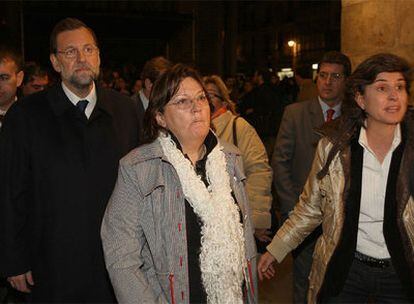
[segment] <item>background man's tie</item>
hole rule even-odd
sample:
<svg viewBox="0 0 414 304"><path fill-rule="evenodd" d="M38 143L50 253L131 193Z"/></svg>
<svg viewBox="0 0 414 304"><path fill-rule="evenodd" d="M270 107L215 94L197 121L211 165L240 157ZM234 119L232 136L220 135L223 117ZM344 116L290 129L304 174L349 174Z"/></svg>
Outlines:
<svg viewBox="0 0 414 304"><path fill-rule="evenodd" d="M333 109L328 109L327 111L327 115L326 122L329 122L333 120L333 117L335 113L335 110Z"/></svg>

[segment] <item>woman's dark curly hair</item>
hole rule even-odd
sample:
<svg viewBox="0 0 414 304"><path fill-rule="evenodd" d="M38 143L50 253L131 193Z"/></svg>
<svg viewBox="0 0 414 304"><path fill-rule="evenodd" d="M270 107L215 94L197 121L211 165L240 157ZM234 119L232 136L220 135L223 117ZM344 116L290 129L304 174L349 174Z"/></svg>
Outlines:
<svg viewBox="0 0 414 304"><path fill-rule="evenodd" d="M372 56L361 63L347 80L346 85L345 97L342 106L342 114L338 121L333 124L325 124L320 130L322 134L329 133L329 129L333 128L338 128L338 132L334 132L335 136L330 138L333 144L332 148L328 155L326 163L322 169L318 174L318 178L322 178L327 174L329 166L332 160L337 153L345 148L355 136L358 136L357 132L361 127L365 127L364 122L366 118L366 113L360 108L356 102L356 98L358 94L363 95L367 86L373 84L379 73L388 72L400 72L406 82L406 90L408 95L410 91L411 73L411 68L406 60L396 55L388 53L381 53Z"/></svg>
<svg viewBox="0 0 414 304"><path fill-rule="evenodd" d="M149 100L149 105L144 115L143 138L143 144L153 142L158 136L160 131L165 130L157 123L156 116L158 112L163 113L166 105L178 91L181 83L185 78L190 77L200 84L207 96L207 92L200 75L195 69L189 66L179 63L165 71L155 82L152 89ZM209 103L211 107L211 102L209 99Z"/></svg>

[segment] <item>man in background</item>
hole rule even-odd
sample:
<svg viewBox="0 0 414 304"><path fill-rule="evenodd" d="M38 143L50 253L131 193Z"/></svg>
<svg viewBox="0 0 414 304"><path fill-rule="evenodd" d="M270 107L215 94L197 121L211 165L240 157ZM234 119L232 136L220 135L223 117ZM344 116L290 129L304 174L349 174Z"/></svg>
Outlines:
<svg viewBox="0 0 414 304"><path fill-rule="evenodd" d="M171 62L162 56L153 58L146 62L143 68L141 75L141 79L143 83L143 87L139 92L131 97L141 103L145 111L148 107L149 99L152 89L154 83L160 76L163 73L170 67L173 66Z"/></svg>
<svg viewBox="0 0 414 304"><path fill-rule="evenodd" d="M323 124L337 118L341 112L341 105L344 95L346 78L351 74L351 63L347 56L338 52L329 52L324 55L319 63L317 81L318 96L309 100L289 105L285 109L276 142L272 162L272 167L274 171L274 184L283 222L295 206L301 193L311 168L317 144L320 136L314 131ZM294 261L293 277L294 283L294 303L306 303L306 296L308 288L308 278L312 262L312 255L316 241L320 234L320 229L316 229L293 253Z"/></svg>
<svg viewBox="0 0 414 304"><path fill-rule="evenodd" d="M24 77L22 87L22 96L26 96L46 89L49 83L49 79L47 71L36 63L32 62L25 65L24 70Z"/></svg>
<svg viewBox="0 0 414 304"><path fill-rule="evenodd" d="M22 69L23 64L22 59L20 55L16 50L11 47L5 46L1 46L0 49L0 129L1 127L6 113L14 102L17 100L17 89L22 83L24 73Z"/></svg>
<svg viewBox="0 0 414 304"><path fill-rule="evenodd" d="M305 66L301 67L300 67L295 70L295 79L298 86L299 92L297 97L296 100L298 102L314 99L318 96L318 92L317 87L313 80L312 81L312 77L310 74L311 69Z"/></svg>
<svg viewBox="0 0 414 304"><path fill-rule="evenodd" d="M263 142L270 159L272 154L275 140L283 112L283 104L280 95L271 86L271 80L272 74L268 68L260 68L255 71L252 81L255 85L255 87L250 93L246 94L240 108L242 115L256 130Z"/></svg>

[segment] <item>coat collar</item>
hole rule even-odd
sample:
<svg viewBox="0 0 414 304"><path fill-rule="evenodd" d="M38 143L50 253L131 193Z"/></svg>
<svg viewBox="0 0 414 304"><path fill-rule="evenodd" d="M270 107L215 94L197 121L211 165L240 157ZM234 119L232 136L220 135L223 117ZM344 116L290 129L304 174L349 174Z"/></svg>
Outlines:
<svg viewBox="0 0 414 304"><path fill-rule="evenodd" d="M164 154L161 146L156 139L154 142L144 145L139 148L139 153L135 153L134 157L134 163L144 162L153 159L161 159L166 162L167 160ZM239 149L233 145L232 145L217 138L219 144L224 147L224 152L227 154L242 155Z"/></svg>
<svg viewBox="0 0 414 304"><path fill-rule="evenodd" d="M101 87L97 86L97 103L95 108L99 109L111 116L113 116L115 111L114 106L115 108L116 100L115 103L112 97L111 99L111 96L106 89L105 89ZM93 112L92 115L94 114Z"/></svg>
<svg viewBox="0 0 414 304"><path fill-rule="evenodd" d="M52 87L47 91L47 95L46 95L52 109L56 116L60 116L61 115L67 111L72 109L72 111L74 107L73 105L64 92L62 87L60 83Z"/></svg>
<svg viewBox="0 0 414 304"><path fill-rule="evenodd" d="M148 195L156 188L165 184L163 169L162 170L161 162L169 163L157 139L153 142L142 146L134 150L127 156L132 164L138 164L150 161L145 172L145 182L141 183L141 191L144 197ZM241 155L239 150L234 146L218 139L218 143L223 146L223 148L228 160L231 158L233 163L236 156ZM244 178L243 172L236 171L233 173L240 179ZM178 176L173 169L173 174L178 180ZM230 166L229 162L227 166ZM230 165L234 167L234 164Z"/></svg>
<svg viewBox="0 0 414 304"><path fill-rule="evenodd" d="M75 109L73 105L64 92L62 87L60 83L47 90L47 98L56 116L63 115L66 111ZM97 95L97 102L95 107L92 113L91 118L100 110L112 116L114 112L114 102L110 100L110 96L106 93L104 89L96 85Z"/></svg>

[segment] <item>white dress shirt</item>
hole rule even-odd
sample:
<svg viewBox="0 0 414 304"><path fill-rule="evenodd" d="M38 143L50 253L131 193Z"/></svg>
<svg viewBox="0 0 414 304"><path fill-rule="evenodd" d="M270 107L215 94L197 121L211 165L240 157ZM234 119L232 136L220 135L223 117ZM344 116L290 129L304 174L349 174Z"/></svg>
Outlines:
<svg viewBox="0 0 414 304"><path fill-rule="evenodd" d="M0 110L0 115L1 115L5 116L6 112L7 111L4 111ZM0 129L2 125L2 124L1 120L0 123Z"/></svg>
<svg viewBox="0 0 414 304"><path fill-rule="evenodd" d="M7 111L0 110L0 115L1 115L5 116L7 112ZM14 101L13 103L17 101L18 97L17 99L17 96L15 96ZM0 120L0 129L2 127L2 123Z"/></svg>
<svg viewBox="0 0 414 304"><path fill-rule="evenodd" d="M341 107L342 103L338 103L336 106L332 107L328 106L318 95L318 99L321 106L323 113L325 122L327 119L327 112L329 109L333 109L335 111L333 116L332 119L334 119L338 118L341 114Z"/></svg>
<svg viewBox="0 0 414 304"><path fill-rule="evenodd" d="M381 164L368 144L365 128L361 128L359 139L359 144L364 148L363 161L361 195L360 210L357 241L357 251L364 254L375 258L382 259L391 258L387 248L383 232L384 208L387 182L393 151L397 148L401 141L401 137L400 124L395 129L393 142L390 149Z"/></svg>
<svg viewBox="0 0 414 304"><path fill-rule="evenodd" d="M142 88L139 92L139 95L141 99L143 107L144 107L144 111L145 110L148 108L149 102L148 98L145 96L144 91Z"/></svg>
<svg viewBox="0 0 414 304"><path fill-rule="evenodd" d="M61 82L63 90L65 94L72 103L76 106L79 101L82 100L87 100L88 102L85 112L86 118L87 116L88 120L95 106L97 101L97 97L96 88L94 83L93 81L93 85L92 89L88 95L84 98L82 98L78 96L74 93L62 82Z"/></svg>

